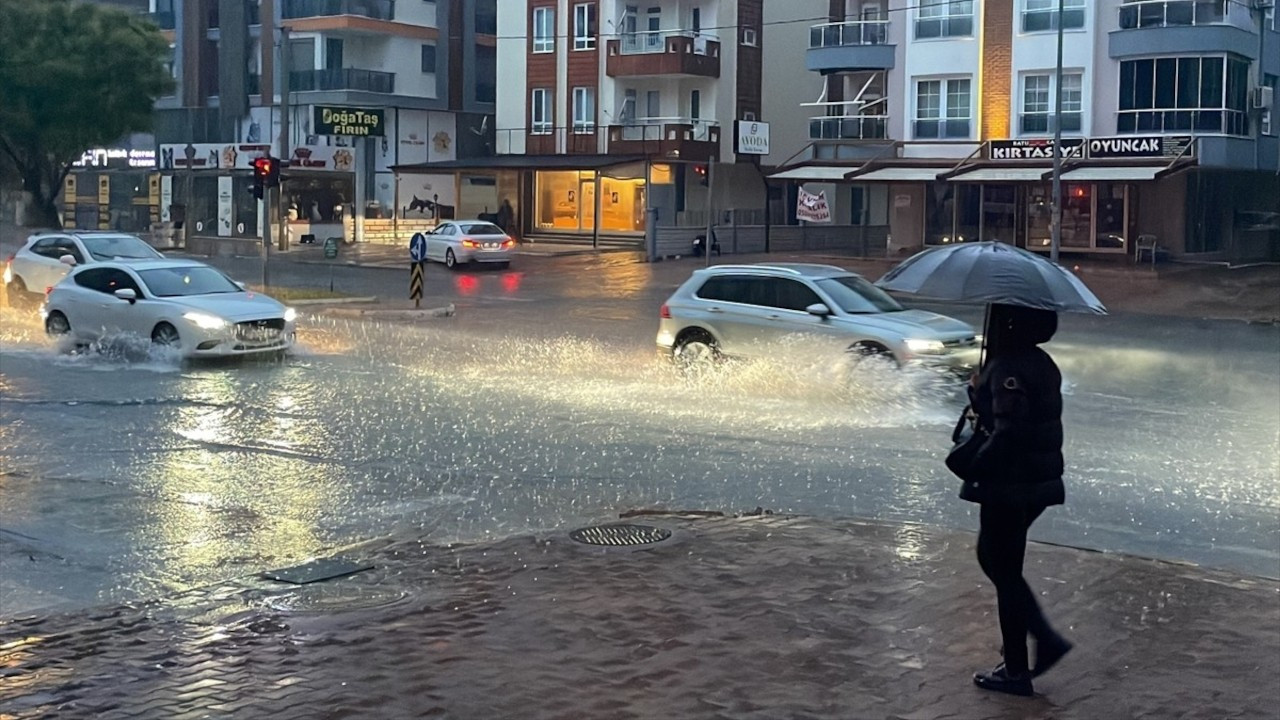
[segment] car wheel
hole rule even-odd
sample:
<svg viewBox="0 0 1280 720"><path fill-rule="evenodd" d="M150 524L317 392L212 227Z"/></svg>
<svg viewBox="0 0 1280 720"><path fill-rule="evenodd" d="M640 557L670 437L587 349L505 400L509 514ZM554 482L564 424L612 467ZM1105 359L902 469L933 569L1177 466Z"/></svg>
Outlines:
<svg viewBox="0 0 1280 720"><path fill-rule="evenodd" d="M705 331L697 330L688 332L677 339L673 352L673 359L678 367L684 371L690 371L704 369L716 363L720 358L718 347L713 337Z"/></svg>
<svg viewBox="0 0 1280 720"><path fill-rule="evenodd" d="M152 330L151 339L154 344L166 347L176 348L180 346L180 337L176 328L168 323L160 323Z"/></svg>
<svg viewBox="0 0 1280 720"><path fill-rule="evenodd" d="M46 334L52 337L61 336L69 334L71 330L69 322L65 315L59 311L54 311L49 314L45 321L45 328Z"/></svg>
<svg viewBox="0 0 1280 720"><path fill-rule="evenodd" d="M849 353L853 360L853 367L868 363L885 364L896 367L900 364L888 348L876 342L858 342L849 348Z"/></svg>
<svg viewBox="0 0 1280 720"><path fill-rule="evenodd" d="M455 269L457 265L457 259L452 249L447 249L446 251L444 265L450 269Z"/></svg>

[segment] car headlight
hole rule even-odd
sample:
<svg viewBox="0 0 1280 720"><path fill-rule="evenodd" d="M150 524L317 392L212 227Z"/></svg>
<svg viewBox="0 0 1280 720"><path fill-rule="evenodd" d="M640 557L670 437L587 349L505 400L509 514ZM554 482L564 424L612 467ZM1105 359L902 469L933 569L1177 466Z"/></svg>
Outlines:
<svg viewBox="0 0 1280 720"><path fill-rule="evenodd" d="M913 353L920 354L940 354L944 352L945 348L944 344L938 340L920 339L907 339L904 341L908 350Z"/></svg>
<svg viewBox="0 0 1280 720"><path fill-rule="evenodd" d="M200 328L210 330L219 329L227 326L227 321L222 318L212 315L196 312L187 312L183 317Z"/></svg>
<svg viewBox="0 0 1280 720"><path fill-rule="evenodd" d="M283 317L286 322L292 322L296 320L297 314L296 309L289 307L285 309Z"/></svg>

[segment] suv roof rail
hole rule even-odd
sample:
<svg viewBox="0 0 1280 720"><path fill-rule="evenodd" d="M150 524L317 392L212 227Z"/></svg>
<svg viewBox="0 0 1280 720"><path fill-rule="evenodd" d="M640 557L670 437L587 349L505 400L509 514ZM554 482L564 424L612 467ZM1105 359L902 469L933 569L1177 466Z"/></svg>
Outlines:
<svg viewBox="0 0 1280 720"><path fill-rule="evenodd" d="M718 264L703 269L708 270L752 271L777 271L799 276L803 274L796 269L778 265L768 264Z"/></svg>

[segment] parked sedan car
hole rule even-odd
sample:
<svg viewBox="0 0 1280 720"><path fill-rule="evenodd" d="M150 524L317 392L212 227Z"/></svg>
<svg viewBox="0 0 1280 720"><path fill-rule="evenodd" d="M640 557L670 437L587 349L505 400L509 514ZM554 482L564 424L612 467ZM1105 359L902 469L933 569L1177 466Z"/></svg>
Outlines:
<svg viewBox="0 0 1280 720"><path fill-rule="evenodd" d="M175 348L186 357L239 355L286 351L295 340L295 311L263 294L251 292L210 266L187 260L150 260L131 262L102 262L77 268L51 290L42 309L46 332L51 336L71 336L77 343L86 343L114 333L128 333L150 338L154 343Z"/></svg>
<svg viewBox="0 0 1280 720"><path fill-rule="evenodd" d="M42 295L61 280L72 267L113 260L127 261L164 259L163 255L137 236L116 232L94 231L41 232L31 236L20 250L9 257L3 273L6 289L18 296L28 293ZM61 260L67 255L75 262L71 265Z"/></svg>
<svg viewBox="0 0 1280 720"><path fill-rule="evenodd" d="M478 220L455 220L441 222L434 230L426 235L427 259L440 262L452 269L460 264L479 263L493 263L505 267L509 266L512 252L516 244L515 240L495 224Z"/></svg>
<svg viewBox="0 0 1280 720"><path fill-rule="evenodd" d="M808 336L861 355L892 357L899 365L918 364L964 371L977 365L981 342L971 326L958 320L927 311L906 309L890 296L860 276L833 265L770 264L714 266L696 271L661 307L657 344L660 352L685 365L725 356L747 357L768 351L770 344L790 336Z"/></svg>

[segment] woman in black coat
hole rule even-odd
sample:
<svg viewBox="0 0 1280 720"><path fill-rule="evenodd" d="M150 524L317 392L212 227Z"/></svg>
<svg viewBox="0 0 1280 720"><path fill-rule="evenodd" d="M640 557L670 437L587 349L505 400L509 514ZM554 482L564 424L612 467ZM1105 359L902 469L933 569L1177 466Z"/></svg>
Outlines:
<svg viewBox="0 0 1280 720"><path fill-rule="evenodd" d="M975 674L974 681L980 688L1020 695L1033 695L1032 678L1051 668L1072 646L1050 627L1022 574L1028 529L1047 507L1064 503L1061 374L1051 357L1037 346L1051 339L1057 328L1056 312L993 304L988 326L988 359L968 390L978 426L989 435L973 460L975 481L965 481L960 498L981 504L977 553L980 566L996 587L1004 661L992 671ZM1036 664L1029 668L1026 637L1029 633L1036 639Z"/></svg>

